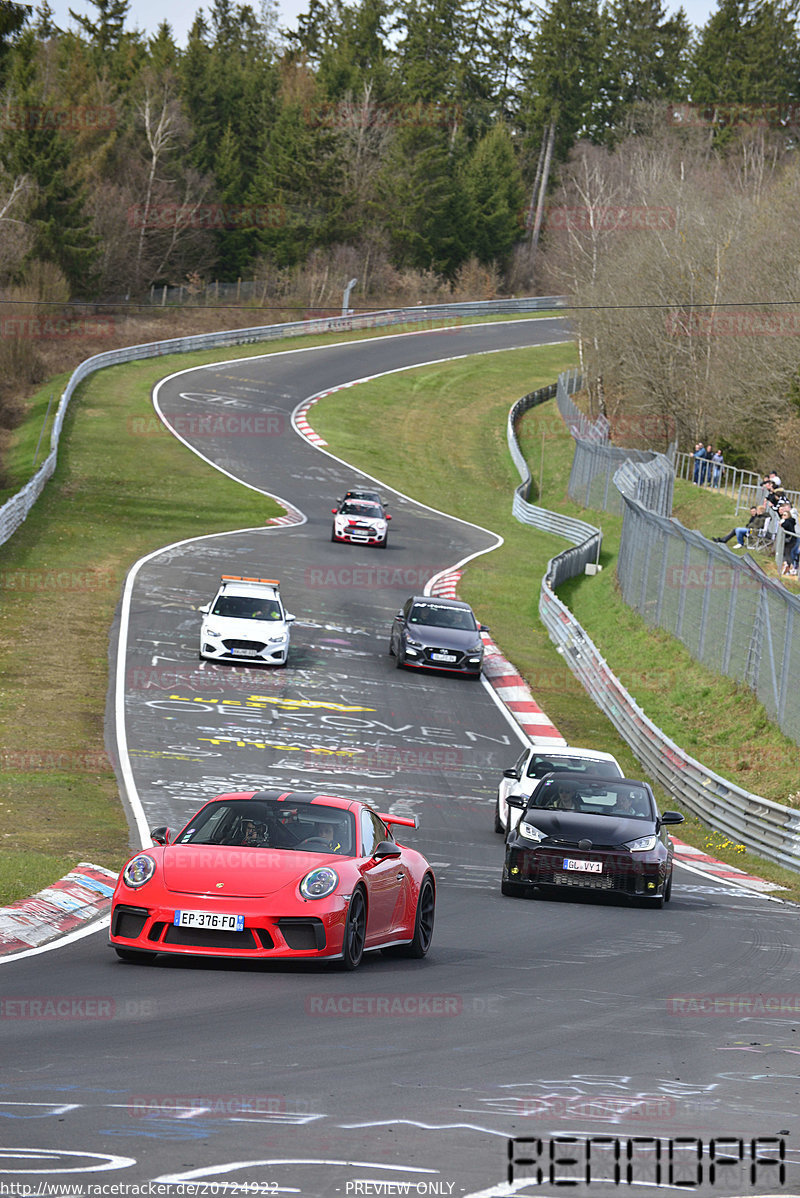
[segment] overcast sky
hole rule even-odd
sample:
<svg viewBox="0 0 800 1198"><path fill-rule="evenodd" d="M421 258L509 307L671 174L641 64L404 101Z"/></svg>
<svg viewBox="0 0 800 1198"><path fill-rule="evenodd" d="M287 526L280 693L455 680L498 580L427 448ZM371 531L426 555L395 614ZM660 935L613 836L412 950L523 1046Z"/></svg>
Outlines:
<svg viewBox="0 0 800 1198"><path fill-rule="evenodd" d="M211 5L198 0L171 0L168 5L162 0L131 0L129 24L151 35L166 16L180 45L185 45L188 31L199 8L204 7L207 12ZM96 9L86 0L51 0L55 23L62 28L70 27L69 9L78 12L96 15ZM710 14L718 6L711 0L686 0L683 6L691 23L697 26L704 26ZM309 0L279 0L280 24L287 27L293 27L299 14L307 10ZM670 4L670 11L676 10L679 4ZM258 11L258 3L252 5Z"/></svg>

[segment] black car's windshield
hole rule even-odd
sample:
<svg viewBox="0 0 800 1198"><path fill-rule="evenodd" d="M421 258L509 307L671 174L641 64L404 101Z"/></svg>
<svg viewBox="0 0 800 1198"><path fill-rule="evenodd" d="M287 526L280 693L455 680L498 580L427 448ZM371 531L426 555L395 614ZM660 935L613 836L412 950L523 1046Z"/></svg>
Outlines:
<svg viewBox="0 0 800 1198"><path fill-rule="evenodd" d="M433 603L417 603L412 607L408 619L409 624L433 626L439 628L447 628L465 631L475 631L477 627L473 614L469 609L459 608Z"/></svg>
<svg viewBox="0 0 800 1198"><path fill-rule="evenodd" d="M539 809L550 809L646 820L652 821L656 816L647 790L628 781L619 783L591 781L572 778L560 778L556 775L541 782L529 801L528 811Z"/></svg>
<svg viewBox="0 0 800 1198"><path fill-rule="evenodd" d="M347 856L355 855L355 823L352 813L343 809L314 804L295 804L256 799L213 802L202 809L179 835L175 843L284 849L314 852L333 852Z"/></svg>
<svg viewBox="0 0 800 1198"><path fill-rule="evenodd" d="M280 604L274 599L256 596L220 595L214 604L211 614L216 616L260 620L282 620L282 615Z"/></svg>
<svg viewBox="0 0 800 1198"><path fill-rule="evenodd" d="M533 754L527 766L526 775L533 778L543 778L547 773L562 771L574 773L584 773L602 777L614 778L620 776L620 771L614 762L581 758L573 758L551 753L545 755Z"/></svg>
<svg viewBox="0 0 800 1198"><path fill-rule="evenodd" d="M380 507L376 504L360 500L358 501L348 501L343 504L340 510L340 514L351 516L356 516L370 518L382 518L382 512Z"/></svg>

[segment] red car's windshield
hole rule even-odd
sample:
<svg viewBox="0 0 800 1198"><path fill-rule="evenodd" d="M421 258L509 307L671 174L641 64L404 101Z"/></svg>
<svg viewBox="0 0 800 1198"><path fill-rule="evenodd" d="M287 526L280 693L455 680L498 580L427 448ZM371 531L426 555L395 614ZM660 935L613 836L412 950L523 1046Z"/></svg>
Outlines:
<svg viewBox="0 0 800 1198"><path fill-rule="evenodd" d="M315 852L333 852L348 856L355 855L355 822L352 813L343 809L315 804L257 800L227 800L210 803L198 813L176 839L176 843L282 849Z"/></svg>

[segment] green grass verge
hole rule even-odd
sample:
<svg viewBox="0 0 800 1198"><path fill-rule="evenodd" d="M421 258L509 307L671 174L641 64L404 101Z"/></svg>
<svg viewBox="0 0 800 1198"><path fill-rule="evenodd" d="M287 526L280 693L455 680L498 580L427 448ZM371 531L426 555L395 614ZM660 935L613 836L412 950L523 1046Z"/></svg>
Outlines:
<svg viewBox="0 0 800 1198"><path fill-rule="evenodd" d="M458 593L474 606L504 651L528 681L538 701L570 742L613 751L627 772L637 777L642 771L627 746L566 667L538 619L538 596L547 560L565 547L564 541L519 524L511 514L511 495L519 480L508 453L505 437L507 410L520 395L553 381L560 371L574 364L574 349L567 345L490 355L478 366L470 360L414 370L327 397L314 411L313 425L339 456L423 502L483 525L506 538L503 547L470 563ZM578 509L566 494L573 446L551 402L528 412L522 423L521 444L542 492L542 504L603 526L603 573L567 583L559 592L619 676L651 718L677 742L705 764L751 790L784 803L796 773L797 747L779 732L751 693L701 667L674 638L649 628L619 597L614 571L622 520L602 513ZM683 835L698 847L787 887L787 897L800 899L800 878L729 843L687 814ZM676 515L691 527L724 528L733 514L731 501L686 485L688 496L678 486Z"/></svg>

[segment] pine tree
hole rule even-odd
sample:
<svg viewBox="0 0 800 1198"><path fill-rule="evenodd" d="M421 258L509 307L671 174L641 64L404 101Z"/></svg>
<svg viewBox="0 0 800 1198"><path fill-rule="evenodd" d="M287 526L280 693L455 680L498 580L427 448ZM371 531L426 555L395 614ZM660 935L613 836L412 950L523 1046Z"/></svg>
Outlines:
<svg viewBox="0 0 800 1198"><path fill-rule="evenodd" d="M455 143L446 129L412 124L399 130L385 161L378 184L377 194L384 225L390 240L393 260L397 265L432 271L451 278L470 254L472 223L468 196L460 181L460 165L464 153L463 138L456 138Z"/></svg>
<svg viewBox="0 0 800 1198"><path fill-rule="evenodd" d="M544 211L544 204L549 185L553 159L563 161L580 135L591 135L597 129L597 116L601 103L601 62L604 46L603 32L596 0L553 0L549 9L543 16L535 37L523 97L523 114L527 129L527 146L538 151L536 173L531 202L531 247L536 248Z"/></svg>
<svg viewBox="0 0 800 1198"><path fill-rule="evenodd" d="M524 201L524 189L511 138L507 129L502 125L497 125L478 142L467 163L463 175L463 185L469 201L472 227L471 251L484 266L496 262L502 267L506 266L515 243L521 238L523 231L522 213Z"/></svg>
<svg viewBox="0 0 800 1198"><path fill-rule="evenodd" d="M36 186L36 196L29 218L35 234L29 258L54 262L61 268L73 291L91 292L97 248L84 207L84 196L81 188L73 179L70 138L61 130L43 119L25 122L24 127L7 131L4 138L4 149L7 166L13 175L26 175ZM19 40L9 76L9 86L15 103L25 112L47 112L38 71L37 45L33 31L27 29Z"/></svg>
<svg viewBox="0 0 800 1198"><path fill-rule="evenodd" d="M25 25L29 17L29 9L21 4L13 3L8 0L4 0L0 5L0 84L2 84L5 74L6 64L9 48L16 36Z"/></svg>
<svg viewBox="0 0 800 1198"><path fill-rule="evenodd" d="M124 33L124 24L130 8L129 0L90 0L97 11L96 19L69 10L70 17L77 22L89 41L95 48L102 60L120 48Z"/></svg>
<svg viewBox="0 0 800 1198"><path fill-rule="evenodd" d="M700 104L711 106L778 104L797 100L800 87L800 49L796 27L797 5L773 2L769 0L720 0L719 6L700 33L690 72L691 99Z"/></svg>
<svg viewBox="0 0 800 1198"><path fill-rule="evenodd" d="M610 131L620 127L625 117L636 104L661 100L667 103L685 98L690 30L683 8L669 16L662 0L611 0L604 13L606 50L603 66L603 85L607 100L607 111L602 120Z"/></svg>

